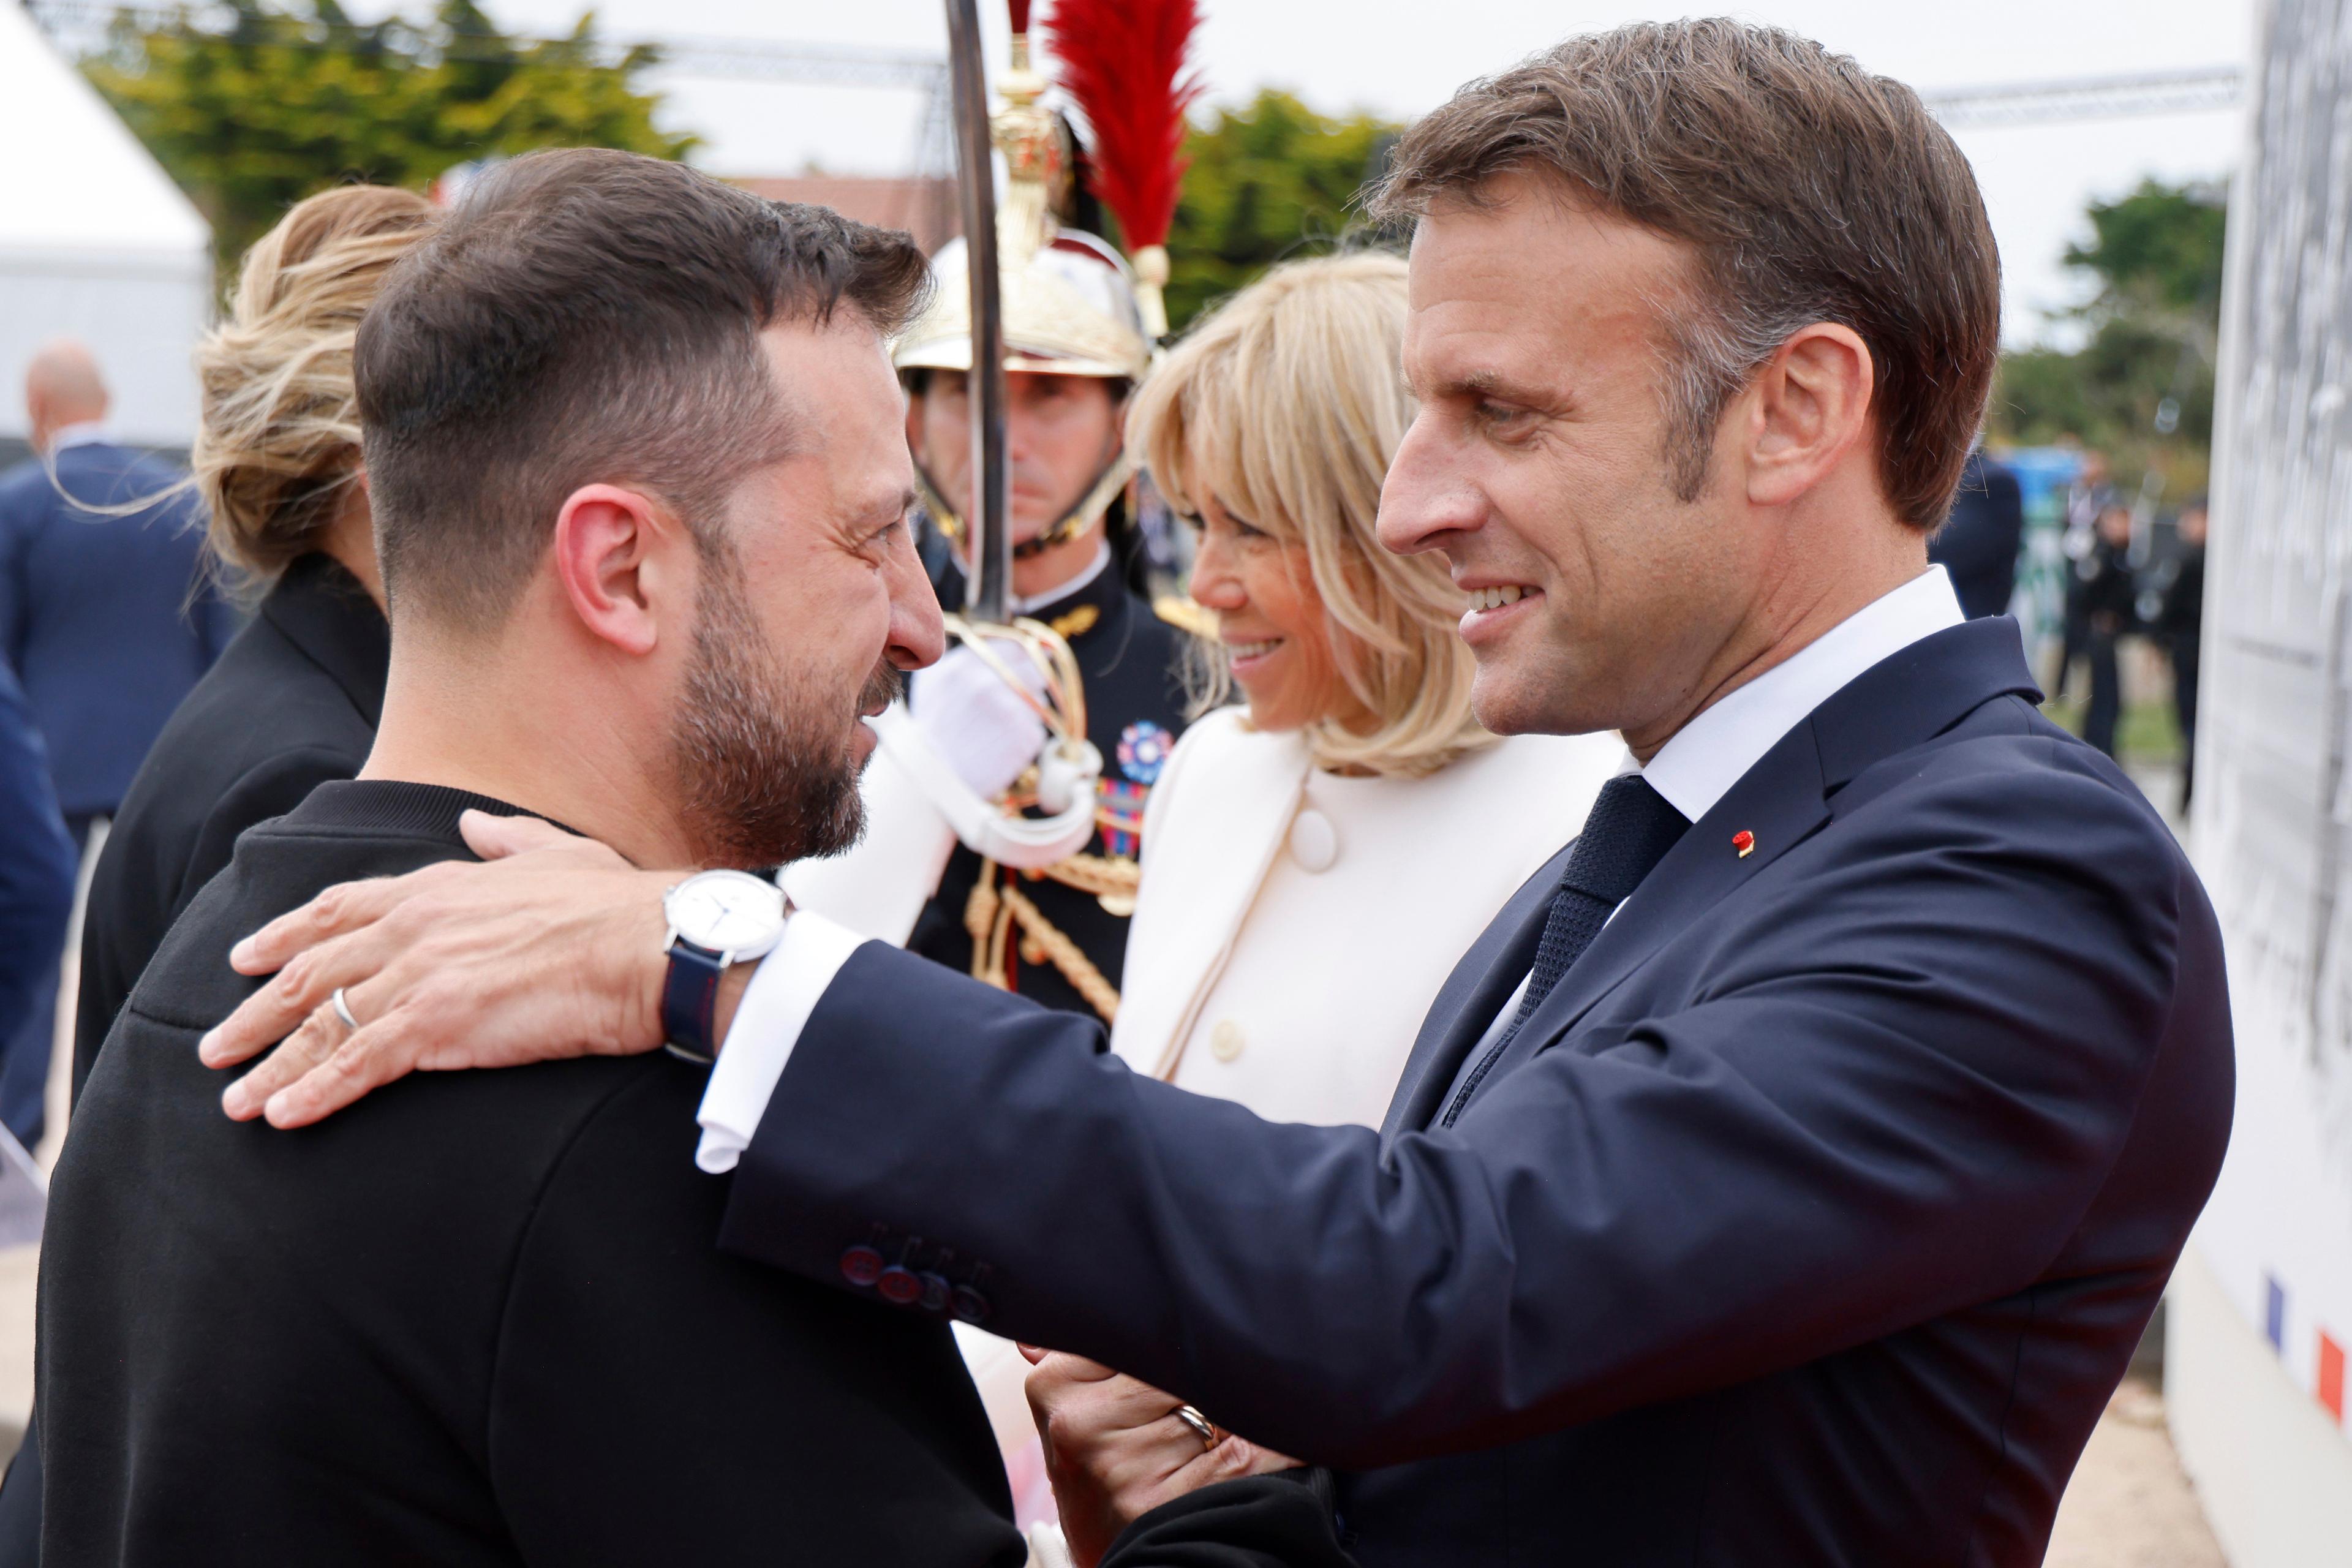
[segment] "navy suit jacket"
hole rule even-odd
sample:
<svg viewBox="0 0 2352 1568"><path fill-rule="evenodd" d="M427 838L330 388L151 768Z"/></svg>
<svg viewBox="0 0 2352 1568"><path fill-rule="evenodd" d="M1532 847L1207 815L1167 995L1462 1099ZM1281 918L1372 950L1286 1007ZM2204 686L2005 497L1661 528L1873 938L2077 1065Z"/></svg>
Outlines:
<svg viewBox="0 0 2352 1568"><path fill-rule="evenodd" d="M1235 1430L1307 1460L1343 1468L1339 1510L1363 1564L2039 1564L2064 1481L2137 1342L2215 1176L2231 1122L2232 1060L2221 943L2206 897L2167 827L2113 764L2042 719L2012 623L1991 619L1941 631L1869 669L1793 729L1684 837L1542 1004L1451 1129L1433 1122L1465 1056L1530 963L1558 863L1531 880L1467 955L1429 1015L1384 1130L1278 1125L1147 1079L1097 1053L1097 1033L872 943L858 950L817 1005L734 1181L724 1243L813 1278L841 1277L859 1247L980 1293L996 1331L1100 1358L1185 1397Z"/></svg>
<svg viewBox="0 0 2352 1568"><path fill-rule="evenodd" d="M202 516L192 494L183 489L140 511L116 516L73 504L116 505L165 492L184 476L158 460L110 443L69 447L55 455L56 485L37 458L0 476L0 654L16 672L47 742L60 809L70 815L114 812L156 734L235 630L233 618L205 584L201 569Z"/></svg>
<svg viewBox="0 0 2352 1568"><path fill-rule="evenodd" d="M18 685L5 668L0 668L0 1041L10 1040L29 1014L44 978L53 981L72 900L79 857L68 841L54 797L45 750Z"/></svg>

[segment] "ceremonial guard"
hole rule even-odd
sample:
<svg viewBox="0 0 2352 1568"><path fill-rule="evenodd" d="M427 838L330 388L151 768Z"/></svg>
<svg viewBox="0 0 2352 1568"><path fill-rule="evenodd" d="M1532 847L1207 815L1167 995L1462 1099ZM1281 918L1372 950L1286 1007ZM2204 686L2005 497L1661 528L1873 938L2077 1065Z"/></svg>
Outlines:
<svg viewBox="0 0 2352 1568"><path fill-rule="evenodd" d="M992 132L1011 175L995 220L1006 391L1003 423L1011 559L1003 627L973 626L940 665L912 677L907 702L877 722L883 740L866 777L867 835L847 857L792 867L784 880L797 903L1048 1005L1115 1019L1147 801L1186 721L1181 602L1155 607L1137 591L1130 507L1138 480L1123 434L1129 395L1150 371L1165 323L1158 292L1166 254L1152 245L1135 268L1106 240L1058 221L1072 191L1076 149L1064 119L1037 102L1048 82L1031 68L1024 7L1015 7L1014 55ZM908 394L908 433L930 527L951 552L936 552L935 583L950 615L966 607L974 466L971 258L961 237L934 255L935 300L893 350ZM1176 169L1167 152L1139 174L1105 114L1086 104L1098 137L1088 160L1089 184L1111 202L1140 189L1145 204L1172 211ZM1050 800L1051 780L1029 773L1049 733L1090 744L1100 762L1089 801ZM1127 235L1164 235L1168 216L1118 207ZM1118 87L1117 66L1087 75ZM1066 653L1066 679L1044 679ZM975 607L974 624L1001 618Z"/></svg>

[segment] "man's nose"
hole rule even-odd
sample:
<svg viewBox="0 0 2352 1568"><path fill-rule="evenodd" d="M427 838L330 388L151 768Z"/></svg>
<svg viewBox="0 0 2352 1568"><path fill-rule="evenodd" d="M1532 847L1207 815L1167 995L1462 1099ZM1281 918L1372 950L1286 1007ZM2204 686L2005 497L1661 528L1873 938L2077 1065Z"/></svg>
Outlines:
<svg viewBox="0 0 2352 1568"><path fill-rule="evenodd" d="M1007 462L1025 462L1032 457L1036 438L1035 422L1033 416L1016 405L1008 408L1005 422Z"/></svg>
<svg viewBox="0 0 2352 1568"><path fill-rule="evenodd" d="M886 655L893 665L903 670L919 669L936 662L944 653L944 635L941 609L935 591L924 572L909 535L892 554L888 580L890 602L889 641Z"/></svg>
<svg viewBox="0 0 2352 1568"><path fill-rule="evenodd" d="M1382 545L1396 554L1410 554L1443 547L1447 535L1475 530L1484 514L1479 497L1450 445L1435 433L1425 416L1413 422L1401 441L1384 481L1379 503L1377 531Z"/></svg>

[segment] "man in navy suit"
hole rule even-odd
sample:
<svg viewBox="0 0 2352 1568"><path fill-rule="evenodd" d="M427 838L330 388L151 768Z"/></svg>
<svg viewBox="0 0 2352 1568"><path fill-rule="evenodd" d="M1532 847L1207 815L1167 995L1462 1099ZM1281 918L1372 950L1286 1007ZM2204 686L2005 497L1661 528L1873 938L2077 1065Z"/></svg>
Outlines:
<svg viewBox="0 0 2352 1568"><path fill-rule="evenodd" d="M234 626L201 571L202 517L176 469L109 439L103 425L110 402L100 368L82 344L59 339L38 351L26 374L26 405L36 457L0 477L0 656L16 674L47 747L56 795L78 852L95 819L113 814L161 726L216 655ZM53 973L0 1061L0 1120L28 1146L39 1137L57 992ZM110 510L147 498L155 503L125 512Z"/></svg>
<svg viewBox="0 0 2352 1568"><path fill-rule="evenodd" d="M1382 496L1386 543L1444 552L1465 595L1480 717L1497 731L1622 731L1630 755L1579 837L1511 901L1440 994L1381 1130L1278 1125L1139 1076L1100 1052L1100 1032L796 914L761 961L730 971L709 1014L661 1020L664 874L541 831L476 821L468 838L502 863L340 891L240 945L237 966L258 974L310 950L203 1045L224 1066L296 1032L225 1096L229 1113L299 1126L404 1070L723 1040L700 1115L704 1167L734 1172L722 1246L908 1311L951 1314L1117 1367L1167 1394L1049 1365L1032 1384L1080 1561L1149 1505L1249 1458L1219 1426L1339 1473L1330 1524L1364 1563L2038 1564L2068 1474L2149 1316L2220 1164L2233 1095L2225 978L2212 912L2166 826L2113 765L2042 719L2013 628L1969 623L1927 550L1977 430L1998 349L1998 260L1969 166L1910 91L1785 33L1706 20L1586 37L1462 93L1402 139L1382 205L1418 220L1405 367L1420 403Z"/></svg>
<svg viewBox="0 0 2352 1568"><path fill-rule="evenodd" d="M1979 448L1969 455L1948 520L1929 542L1929 560L1947 568L1964 615L1971 619L2005 615L2013 594L2024 526L2021 486L2013 471Z"/></svg>
<svg viewBox="0 0 2352 1568"><path fill-rule="evenodd" d="M9 826L0 836L0 1040L11 1037L37 1006L44 984L54 986L60 947L74 893L76 862L56 805L45 749L16 681L5 668L0 668L0 819Z"/></svg>

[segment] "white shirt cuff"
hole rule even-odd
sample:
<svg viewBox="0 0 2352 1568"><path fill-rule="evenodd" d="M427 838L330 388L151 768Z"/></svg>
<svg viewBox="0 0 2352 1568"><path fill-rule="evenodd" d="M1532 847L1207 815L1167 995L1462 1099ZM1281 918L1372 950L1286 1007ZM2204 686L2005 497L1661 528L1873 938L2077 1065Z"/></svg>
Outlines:
<svg viewBox="0 0 2352 1568"><path fill-rule="evenodd" d="M864 938L813 912L800 910L792 916L776 948L757 963L724 1039L697 1117L703 1132L696 1154L698 1166L710 1173L731 1172L751 1140L789 1058L817 1003Z"/></svg>

